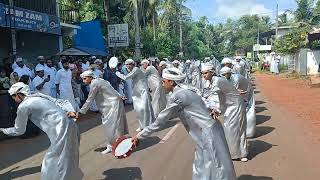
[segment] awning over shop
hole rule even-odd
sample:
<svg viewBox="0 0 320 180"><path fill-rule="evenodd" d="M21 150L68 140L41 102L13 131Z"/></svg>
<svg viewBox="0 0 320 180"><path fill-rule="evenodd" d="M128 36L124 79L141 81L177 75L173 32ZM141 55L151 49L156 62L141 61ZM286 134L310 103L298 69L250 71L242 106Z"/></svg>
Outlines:
<svg viewBox="0 0 320 180"><path fill-rule="evenodd" d="M67 49L57 54L57 55L62 56L105 56L109 55L105 52L97 49L85 47L73 47L68 49Z"/></svg>

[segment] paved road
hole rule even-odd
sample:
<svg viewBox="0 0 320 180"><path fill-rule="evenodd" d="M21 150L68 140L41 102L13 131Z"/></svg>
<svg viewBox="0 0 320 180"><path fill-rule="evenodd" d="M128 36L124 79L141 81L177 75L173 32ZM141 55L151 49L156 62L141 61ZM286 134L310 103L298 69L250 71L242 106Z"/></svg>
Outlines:
<svg viewBox="0 0 320 180"><path fill-rule="evenodd" d="M85 175L85 179L90 180L106 179L109 180L185 180L191 179L194 147L193 142L179 122L175 120L171 121L162 131L156 133L151 137L141 142L140 146L134 154L126 159L119 160L114 158L110 155L102 155L99 153L105 145L103 133L99 120L99 115L92 113L79 123L81 131L80 161L81 167ZM259 83L256 87L257 115L257 137L249 140L250 150L250 161L246 163L238 162L234 162L239 180L315 180L320 178L320 168L319 141L310 140L308 137L308 131L299 117L292 116L289 111L268 101L268 97L263 96L263 89L259 89ZM0 179L21 179L32 180L39 179L41 162L46 149L49 145L47 139L44 135L36 138L27 140L17 139L11 139L0 142ZM134 130L138 127L134 112L129 107L127 115L129 120L130 132L135 134ZM163 143L159 142L174 128L175 130L171 137Z"/></svg>

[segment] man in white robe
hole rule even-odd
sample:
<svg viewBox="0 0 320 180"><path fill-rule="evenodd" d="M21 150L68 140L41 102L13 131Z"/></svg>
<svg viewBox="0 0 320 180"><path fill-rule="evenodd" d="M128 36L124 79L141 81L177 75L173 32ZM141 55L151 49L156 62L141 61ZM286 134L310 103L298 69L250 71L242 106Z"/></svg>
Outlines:
<svg viewBox="0 0 320 180"><path fill-rule="evenodd" d="M37 75L32 81L32 85L35 89L35 92L39 92L43 94L48 95L50 96L51 90L50 83L49 85L50 78L44 76L44 68L41 66L37 66L35 69Z"/></svg>
<svg viewBox="0 0 320 180"><path fill-rule="evenodd" d="M49 78L49 82L48 82L50 86L50 96L54 98L57 98L57 94L55 82L56 75L57 71L53 64L53 63L52 59L47 59L46 64L44 70L45 77Z"/></svg>
<svg viewBox="0 0 320 180"><path fill-rule="evenodd" d="M158 73L158 72L154 66L149 66L149 61L145 59L146 60L141 61L142 67L141 65L141 70L145 73L146 79L147 77L148 86L151 92L152 101L152 105L155 117L156 118L161 111L166 107L166 101L167 103L166 96L166 95L161 84L161 79Z"/></svg>
<svg viewBox="0 0 320 180"><path fill-rule="evenodd" d="M248 161L247 157L248 153L247 143L246 136L246 120L245 116L246 114L245 109L245 105L241 96L239 92L234 88L232 84L228 82L225 78L217 77L215 73L214 67L211 65L207 65L202 68L202 73L204 78L209 82L208 86L204 88L202 92L202 96L205 102L211 111L213 116L217 116L223 113L224 121L224 130L228 144L232 159L239 159L244 162Z"/></svg>
<svg viewBox="0 0 320 180"><path fill-rule="evenodd" d="M195 142L196 146L195 151L195 155L193 165L193 180L236 180L236 176L235 172L228 148L222 125L217 121L211 118L209 111L202 100L202 98L193 91L179 84L184 80L185 76L179 69L175 68L164 69L162 78L164 79L162 83L165 90L172 93L169 98L167 108L161 111L155 122L136 135L133 140L134 142L149 135L158 130L163 126L171 119L179 117L185 127L185 128Z"/></svg>
<svg viewBox="0 0 320 180"><path fill-rule="evenodd" d="M244 101L246 106L246 117L247 121L246 136L251 138L254 137L255 133L256 125L256 116L255 105L254 90L250 82L243 76L239 74L235 74L231 73L231 69L226 67L224 67L221 71L223 76L237 89L243 98Z"/></svg>
<svg viewBox="0 0 320 180"><path fill-rule="evenodd" d="M140 127L135 131L140 131L150 124L154 121L154 114L151 101L151 97L149 91L149 89L145 75L138 67L135 67L135 62L131 59L129 59L124 62L129 72L130 73L126 75L122 74L118 71L116 73L117 76L123 80L132 79L133 91L133 92L132 96L134 109L138 116L139 123Z"/></svg>
<svg viewBox="0 0 320 180"><path fill-rule="evenodd" d="M107 140L107 148L101 154L106 154L112 151L112 143L118 138L123 135L128 134L128 130L127 121L124 108L123 101L124 97L120 94L111 86L109 82L104 80L100 78L96 78L93 72L89 70L84 72L80 75L83 80L84 84L90 85L90 91L87 99L85 103L82 107L79 112L85 115L89 108L91 103L95 100L97 107L102 115L102 124L103 124Z"/></svg>
<svg viewBox="0 0 320 180"><path fill-rule="evenodd" d="M68 60L64 59L61 62L63 68L58 71L56 75L55 84L56 84L57 94L59 95L60 99L68 100L72 105L75 110L77 111L79 108L78 104L76 103L73 91L71 82L72 80L72 73L70 69L69 68L69 64Z"/></svg>
<svg viewBox="0 0 320 180"><path fill-rule="evenodd" d="M19 105L17 111L17 116L15 120L15 126L10 128L0 129L4 134L12 136L18 136L25 133L28 119L29 119L37 126L47 134L51 144L42 162L41 171L41 179L46 180L82 180L83 174L79 167L79 152L80 134L76 123L69 117L75 117L76 114L69 102L55 99L49 96L38 93L30 95L29 92L29 87L21 82L15 84L10 88L9 92L12 97Z"/></svg>

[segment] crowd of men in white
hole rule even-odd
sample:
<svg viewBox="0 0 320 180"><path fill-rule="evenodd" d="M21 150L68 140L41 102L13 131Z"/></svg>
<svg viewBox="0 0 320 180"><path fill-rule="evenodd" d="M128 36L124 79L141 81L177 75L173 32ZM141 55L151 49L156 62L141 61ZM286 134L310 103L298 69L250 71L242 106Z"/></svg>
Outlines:
<svg viewBox="0 0 320 180"><path fill-rule="evenodd" d="M131 93L125 93L113 88L109 82L101 78L92 70L84 70L81 75L84 84L89 85L89 95L81 109L74 96L71 83L72 77L68 61L64 59L59 62L61 69L57 71L49 60L45 63L40 56L40 62L35 68L36 76L28 85L19 82L12 85L9 92L12 97L19 105L14 127L0 129L4 134L16 136L24 134L28 118L48 135L51 145L42 163L42 179L51 179L80 180L83 175L79 167L79 149L80 135L75 121L81 114L85 114L92 106L96 107L102 115L101 117L108 144L103 154L111 152L111 145L118 137L128 134L127 121L123 101L132 98L133 106L139 122L138 134L134 136L134 142L145 137L158 130L168 121L178 117L196 144L195 156L193 167L193 180L235 180L236 176L232 160L248 161L247 157L248 151L247 138L254 137L256 123L254 90L251 83L250 68L250 63L240 57L230 58L225 58L220 62L214 58L207 58L202 62L193 60L181 61L162 61L153 66L151 60L144 59L140 62L141 66L137 68L135 60L129 59L124 63L129 74L124 74L119 71L114 72L116 76L125 81L131 80L129 88L125 90ZM32 70L23 65L22 59L18 58L12 68L20 76L26 74L33 78ZM112 57L107 64L112 69L116 69L119 63L117 57ZM125 94L131 94L132 97L125 96ZM29 88L33 88L33 93Z"/></svg>

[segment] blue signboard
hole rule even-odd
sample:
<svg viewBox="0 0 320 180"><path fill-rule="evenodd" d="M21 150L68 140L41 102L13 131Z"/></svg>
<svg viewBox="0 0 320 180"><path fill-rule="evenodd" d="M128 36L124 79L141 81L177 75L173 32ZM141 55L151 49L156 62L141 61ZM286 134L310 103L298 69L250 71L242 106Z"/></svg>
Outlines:
<svg viewBox="0 0 320 180"><path fill-rule="evenodd" d="M0 26L5 27L10 27L14 28L34 31L48 33L56 34L61 35L61 28L59 19L57 16L53 16L43 13L33 11L21 8L15 7L10 9L9 6L0 3Z"/></svg>

